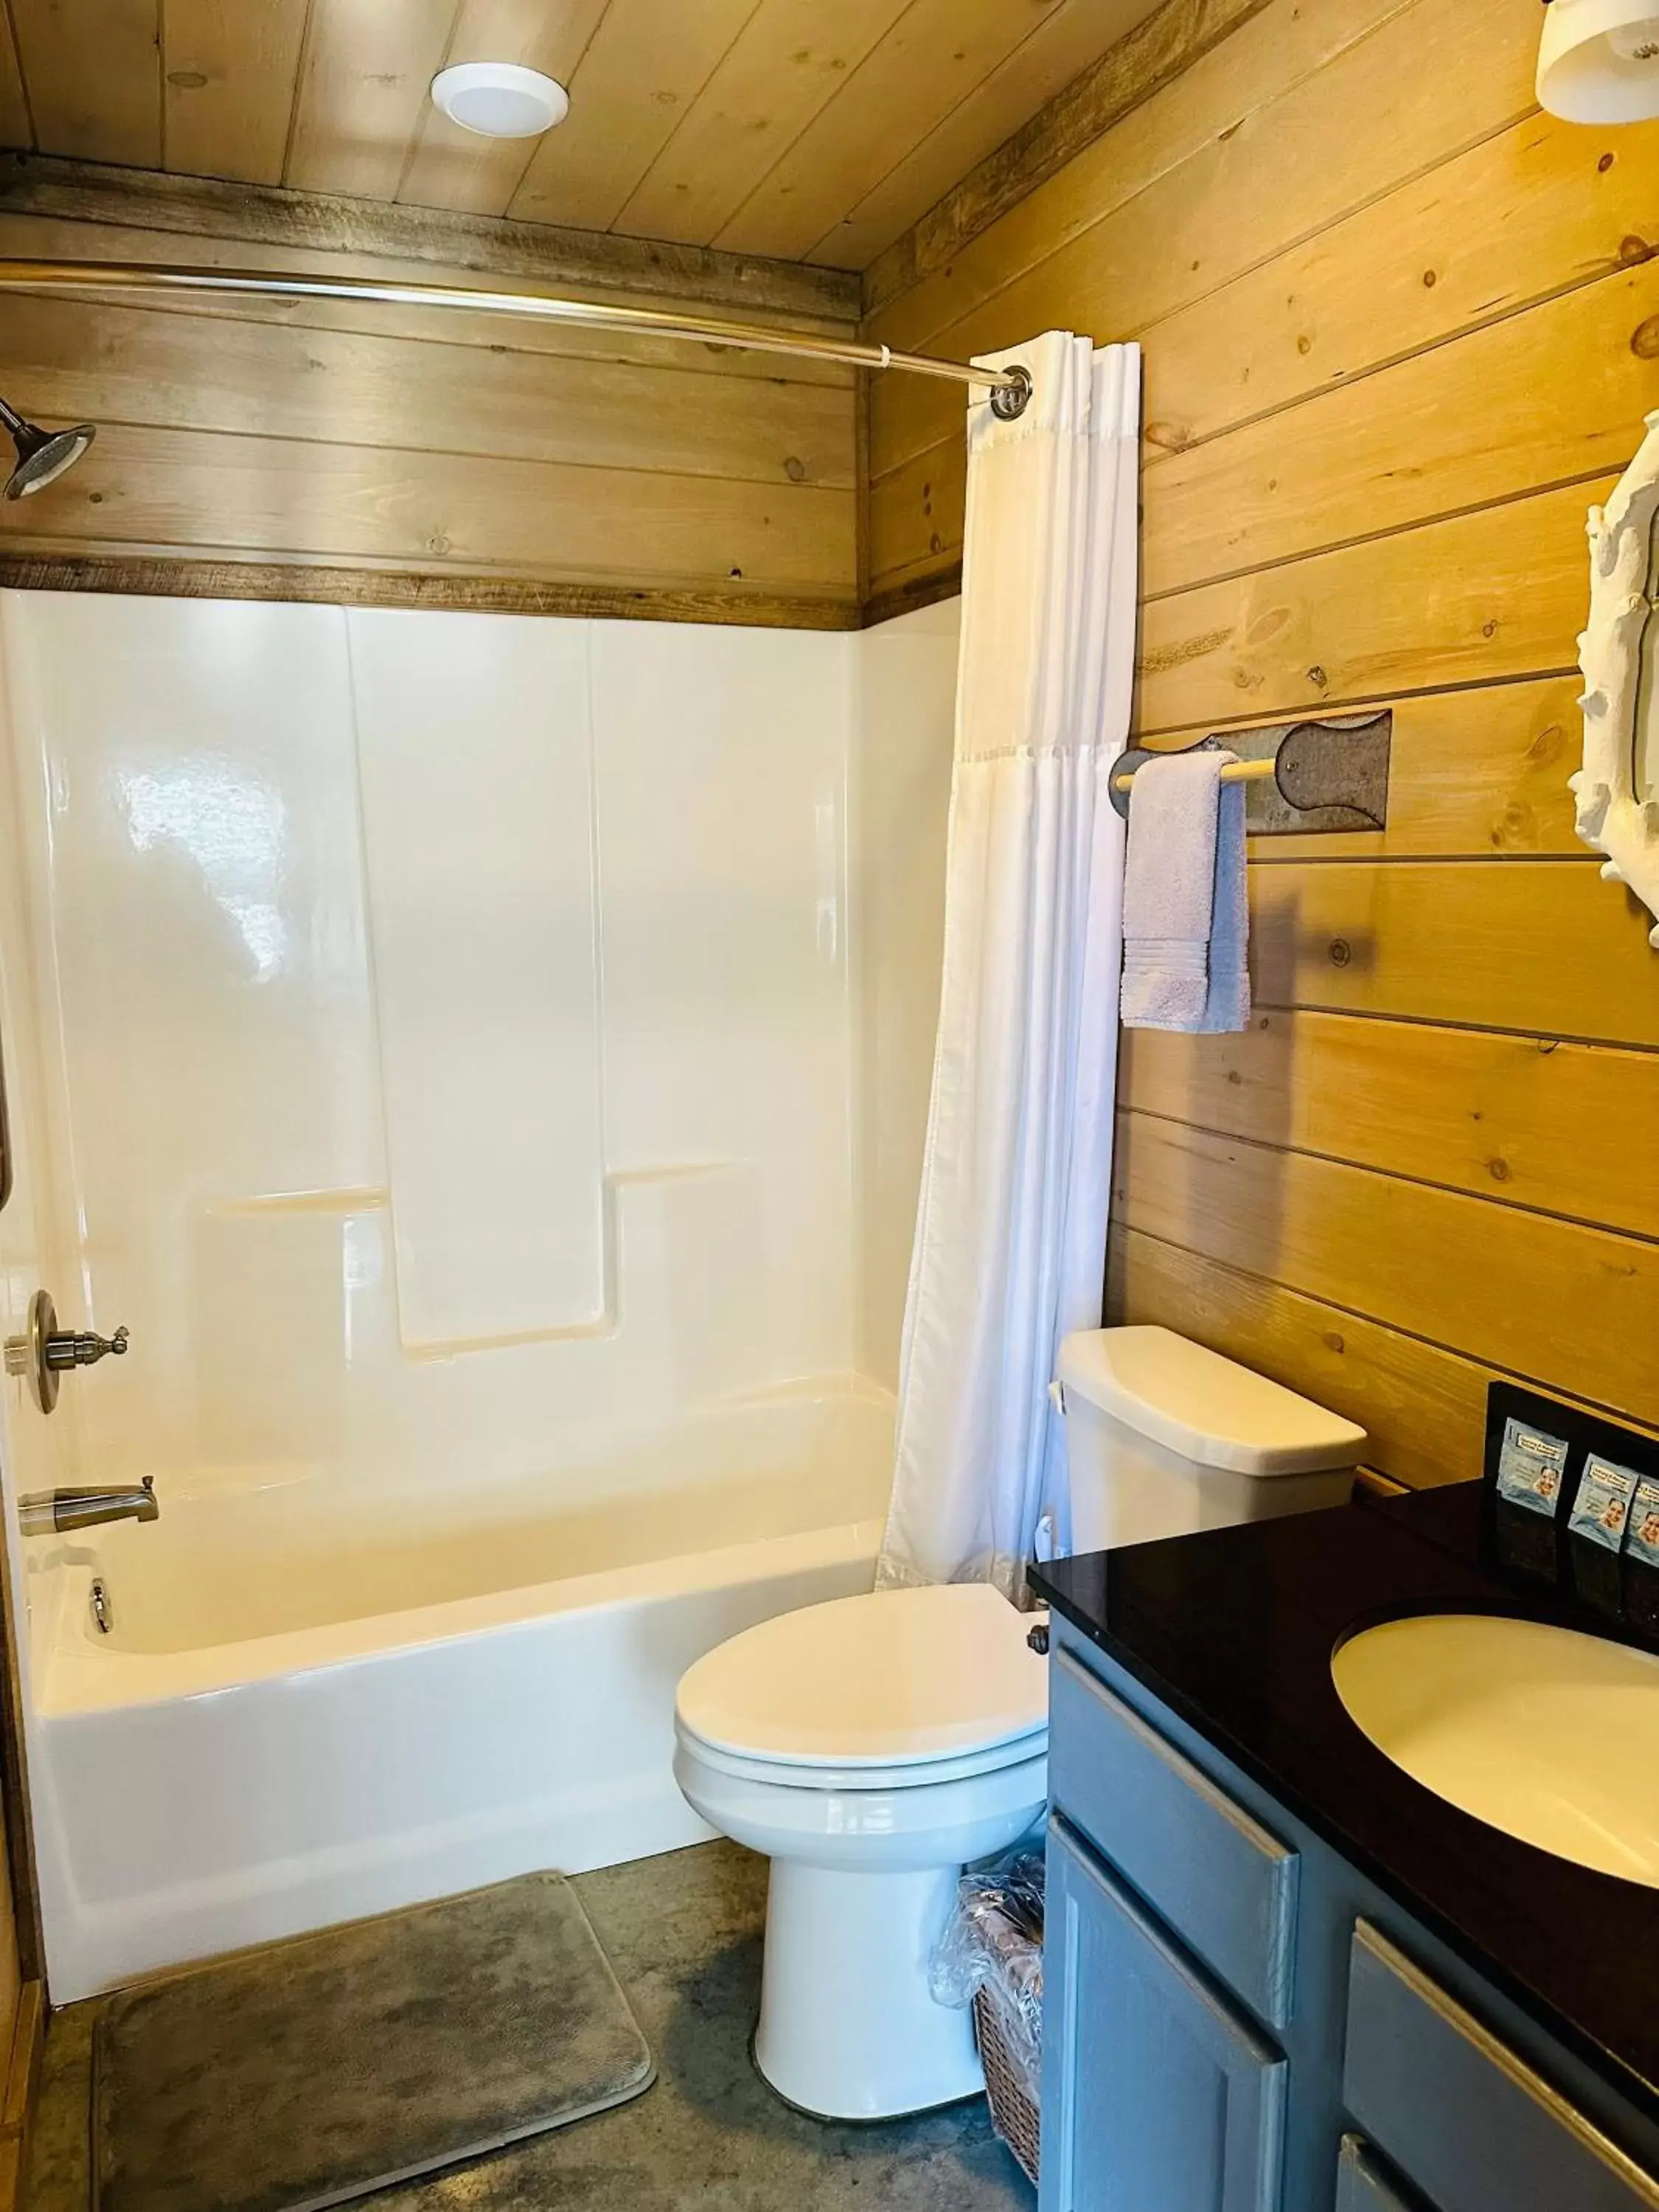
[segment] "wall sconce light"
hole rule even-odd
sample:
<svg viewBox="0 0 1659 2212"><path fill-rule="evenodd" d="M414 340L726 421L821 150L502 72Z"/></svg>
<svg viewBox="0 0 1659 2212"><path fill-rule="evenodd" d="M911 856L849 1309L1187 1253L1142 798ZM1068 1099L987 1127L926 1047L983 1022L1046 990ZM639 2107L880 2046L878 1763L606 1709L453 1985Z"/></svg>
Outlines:
<svg viewBox="0 0 1659 2212"><path fill-rule="evenodd" d="M1624 123L1659 117L1659 0L1547 0L1536 76L1536 92L1542 107L1564 119L1583 123Z"/></svg>

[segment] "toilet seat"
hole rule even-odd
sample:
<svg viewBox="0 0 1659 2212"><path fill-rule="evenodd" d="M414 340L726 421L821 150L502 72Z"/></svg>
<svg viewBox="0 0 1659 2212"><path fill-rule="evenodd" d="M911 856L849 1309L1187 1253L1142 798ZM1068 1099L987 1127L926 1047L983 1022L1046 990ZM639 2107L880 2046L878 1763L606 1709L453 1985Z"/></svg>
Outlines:
<svg viewBox="0 0 1659 2212"><path fill-rule="evenodd" d="M679 1721L675 1732L681 1749L715 1772L781 1790L879 1793L912 1790L990 1775L1045 1755L1047 1724L981 1751L882 1765L775 1760L733 1752L710 1744Z"/></svg>
<svg viewBox="0 0 1659 2212"><path fill-rule="evenodd" d="M721 1771L783 1787L896 1789L993 1771L1037 1754L1047 1728L1047 1666L1025 1642L1031 1623L988 1584L958 1584L901 1589L836 1600L777 1616L731 1639L694 1665L680 1682L675 1717L682 1742Z"/></svg>

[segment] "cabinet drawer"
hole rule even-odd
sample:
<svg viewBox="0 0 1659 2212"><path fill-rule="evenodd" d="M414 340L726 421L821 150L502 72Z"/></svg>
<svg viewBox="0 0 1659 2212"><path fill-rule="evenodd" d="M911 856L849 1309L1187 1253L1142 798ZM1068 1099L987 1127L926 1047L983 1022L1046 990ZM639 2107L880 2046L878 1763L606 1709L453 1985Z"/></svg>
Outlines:
<svg viewBox="0 0 1659 2212"><path fill-rule="evenodd" d="M1161 1927L1056 1820L1049 1825L1043 2039L1042 2212L1279 2212L1288 2063L1176 1945Z"/></svg>
<svg viewBox="0 0 1659 2212"><path fill-rule="evenodd" d="M1049 1771L1052 1802L1164 1917L1186 1946L1200 1958L1268 2025L1283 2027L1289 2014L1298 1858L1063 1650L1052 1661Z"/></svg>
<svg viewBox="0 0 1659 2212"><path fill-rule="evenodd" d="M1340 2152L1335 2212L1427 2212L1419 2198L1407 2196L1401 2186L1393 2180L1361 2138L1349 2134L1343 2138Z"/></svg>
<svg viewBox="0 0 1659 2212"><path fill-rule="evenodd" d="M1348 2112L1390 2161L1443 2212L1492 2212L1492 2207L1538 2208L1544 2212L1659 2212L1659 2186L1509 2049L1368 1923L1360 1922L1352 1938L1344 2095Z"/></svg>

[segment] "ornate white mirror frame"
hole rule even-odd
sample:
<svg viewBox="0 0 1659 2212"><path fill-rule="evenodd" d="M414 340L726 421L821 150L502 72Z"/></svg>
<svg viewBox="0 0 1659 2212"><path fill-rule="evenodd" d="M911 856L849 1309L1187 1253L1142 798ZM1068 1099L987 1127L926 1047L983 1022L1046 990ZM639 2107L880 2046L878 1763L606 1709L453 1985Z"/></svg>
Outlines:
<svg viewBox="0 0 1659 2212"><path fill-rule="evenodd" d="M1579 702L1584 715L1583 766L1568 780L1577 799L1576 828L1580 839L1607 856L1600 874L1608 881L1625 884L1659 916L1659 621L1656 621L1655 519L1659 511L1659 411L1646 416L1647 436L1605 505L1589 511L1590 610L1588 627L1578 641L1585 690ZM1648 941L1659 951L1659 925Z"/></svg>

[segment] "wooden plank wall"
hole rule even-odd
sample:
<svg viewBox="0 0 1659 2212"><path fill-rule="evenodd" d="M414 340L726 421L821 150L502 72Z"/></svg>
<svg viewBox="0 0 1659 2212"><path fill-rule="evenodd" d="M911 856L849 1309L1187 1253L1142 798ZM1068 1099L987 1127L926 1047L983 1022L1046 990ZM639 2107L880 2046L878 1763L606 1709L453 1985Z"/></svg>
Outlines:
<svg viewBox="0 0 1659 2212"><path fill-rule="evenodd" d="M1370 1429L1374 1464L1413 1485L1471 1471L1488 1379L1504 1373L1659 1425L1659 964L1643 912L1575 842L1566 781L1579 742L1572 667L1587 597L1583 517L1634 450L1659 382L1659 127L1577 129L1540 114L1532 95L1537 11L1497 0L1273 0L998 220L879 305L870 333L895 344L980 353L1059 324L1146 348L1143 617L1136 721L1146 737L1185 742L1212 727L1392 701L1396 718L1387 834L1256 841L1251 865L1255 1023L1237 1039L1127 1039L1109 1289L1112 1314L1180 1328L1334 1405ZM962 425L951 395L896 379L872 394L869 552L877 606L950 587L961 550Z"/></svg>
<svg viewBox="0 0 1659 2212"><path fill-rule="evenodd" d="M42 294L7 294L0 317L0 390L24 411L53 422L89 418L100 426L93 453L45 496L0 507L0 580L255 596L304 596L846 627L857 623L857 393L853 373L838 366L429 310L168 295L105 301ZM277 191L101 171L75 164L9 156L0 168L0 255L176 262L548 291L847 333L857 311L855 279L747 258ZM44 573L37 556L74 563Z"/></svg>

